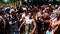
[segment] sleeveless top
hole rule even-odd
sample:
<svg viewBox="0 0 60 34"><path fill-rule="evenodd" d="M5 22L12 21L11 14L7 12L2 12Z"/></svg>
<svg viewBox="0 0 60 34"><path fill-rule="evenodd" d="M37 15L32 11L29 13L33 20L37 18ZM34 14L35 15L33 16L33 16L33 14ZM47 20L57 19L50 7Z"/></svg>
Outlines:
<svg viewBox="0 0 60 34"><path fill-rule="evenodd" d="M27 16L25 18L26 22L24 23L28 24L32 24L32 19L28 19L30 18Z"/></svg>

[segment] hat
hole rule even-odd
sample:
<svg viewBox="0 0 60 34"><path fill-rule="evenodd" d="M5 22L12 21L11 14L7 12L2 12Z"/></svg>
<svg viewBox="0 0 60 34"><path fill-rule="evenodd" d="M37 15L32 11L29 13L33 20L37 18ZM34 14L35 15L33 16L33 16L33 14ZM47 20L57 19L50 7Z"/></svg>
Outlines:
<svg viewBox="0 0 60 34"><path fill-rule="evenodd" d="M55 7L58 7L58 5L55 5Z"/></svg>
<svg viewBox="0 0 60 34"><path fill-rule="evenodd" d="M14 8L13 10L12 8L9 13L13 12L14 11L15 12Z"/></svg>

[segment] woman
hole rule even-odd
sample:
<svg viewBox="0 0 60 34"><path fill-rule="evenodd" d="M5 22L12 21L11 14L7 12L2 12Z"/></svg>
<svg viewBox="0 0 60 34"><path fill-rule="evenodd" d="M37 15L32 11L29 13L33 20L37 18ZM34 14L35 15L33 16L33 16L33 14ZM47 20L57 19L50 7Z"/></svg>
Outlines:
<svg viewBox="0 0 60 34"><path fill-rule="evenodd" d="M22 23L19 28L19 32L20 30L23 25L24 23L25 25L25 34L33 34L36 28L36 24L34 19L33 16L30 15L30 12L29 15L28 15L24 18ZM32 21L34 26L33 30L29 29L32 27L30 27L32 23ZM33 19L30 18L31 16L32 18Z"/></svg>
<svg viewBox="0 0 60 34"><path fill-rule="evenodd" d="M51 30L50 34L56 34L53 32L55 32L60 24L60 12L57 12L57 16L50 20L50 24L52 28L52 32Z"/></svg>

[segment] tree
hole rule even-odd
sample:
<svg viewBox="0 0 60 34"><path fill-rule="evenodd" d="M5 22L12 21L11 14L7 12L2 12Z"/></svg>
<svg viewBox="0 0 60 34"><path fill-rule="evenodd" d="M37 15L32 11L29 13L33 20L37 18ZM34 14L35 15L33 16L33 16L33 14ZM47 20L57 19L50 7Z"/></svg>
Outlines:
<svg viewBox="0 0 60 34"><path fill-rule="evenodd" d="M17 0L9 0L10 3L13 3L19 1Z"/></svg>

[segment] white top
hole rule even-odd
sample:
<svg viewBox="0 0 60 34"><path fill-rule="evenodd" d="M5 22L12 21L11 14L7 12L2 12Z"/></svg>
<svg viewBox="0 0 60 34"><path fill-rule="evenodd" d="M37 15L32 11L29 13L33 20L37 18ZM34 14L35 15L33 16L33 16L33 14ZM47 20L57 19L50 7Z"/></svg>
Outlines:
<svg viewBox="0 0 60 34"><path fill-rule="evenodd" d="M25 18L26 22L24 23L28 24L32 24L32 19L28 19L30 18L27 16Z"/></svg>

